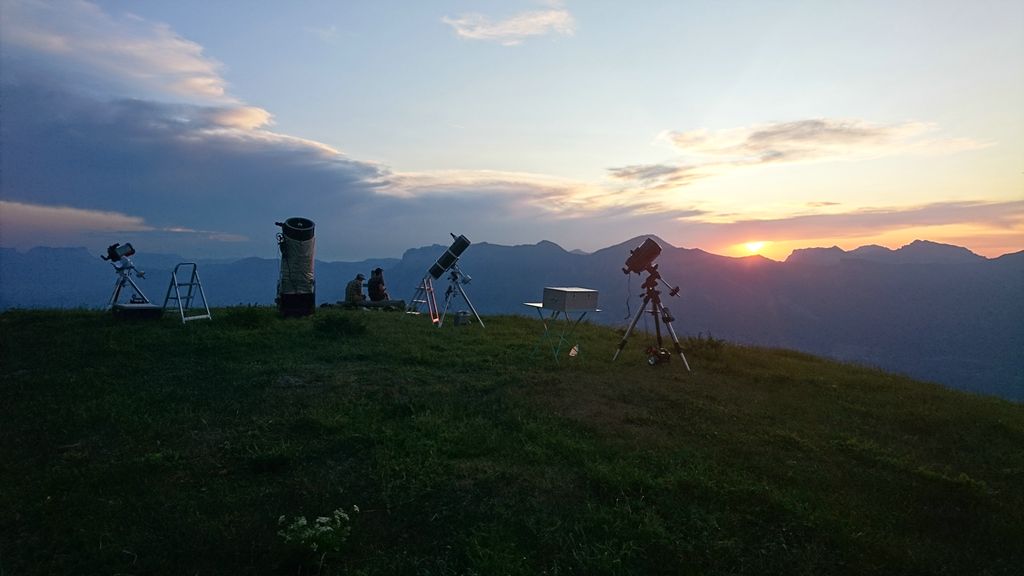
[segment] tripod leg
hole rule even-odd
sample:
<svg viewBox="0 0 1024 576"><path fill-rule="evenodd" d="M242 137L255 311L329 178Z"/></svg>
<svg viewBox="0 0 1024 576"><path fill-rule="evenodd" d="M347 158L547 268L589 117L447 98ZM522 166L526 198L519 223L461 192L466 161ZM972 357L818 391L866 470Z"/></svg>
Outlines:
<svg viewBox="0 0 1024 576"><path fill-rule="evenodd" d="M681 345L672 325L670 320L666 320L665 325L671 336L675 346L675 350L683 361L688 372L691 372L688 362L683 352ZM658 301L658 313L660 313L667 317L669 316L664 312L664 308Z"/></svg>
<svg viewBox="0 0 1024 576"><path fill-rule="evenodd" d="M457 289L464 299L477 320L481 326L481 327L485 327L484 324L464 289L460 284Z"/></svg>
<svg viewBox="0 0 1024 576"><path fill-rule="evenodd" d="M108 303L108 309L112 308L117 303L122 289L124 285L124 278L123 276L118 279L115 285L114 290Z"/></svg>
<svg viewBox="0 0 1024 576"><path fill-rule="evenodd" d="M646 311L647 306L650 300L650 296L646 296L643 301L643 303L627 329L617 348L612 360L615 361L625 346L630 335L641 317Z"/></svg>
<svg viewBox="0 0 1024 576"><path fill-rule="evenodd" d="M442 326L448 310L455 293L455 289L450 286L446 292L445 299L445 305L444 310L439 319L437 325L439 328Z"/></svg>
<svg viewBox="0 0 1024 576"><path fill-rule="evenodd" d="M661 323L662 317L660 314L662 306L661 304L660 297L655 293L652 306L652 313L654 317L654 323L656 335L656 342L659 353L663 346L663 341L661 329Z"/></svg>

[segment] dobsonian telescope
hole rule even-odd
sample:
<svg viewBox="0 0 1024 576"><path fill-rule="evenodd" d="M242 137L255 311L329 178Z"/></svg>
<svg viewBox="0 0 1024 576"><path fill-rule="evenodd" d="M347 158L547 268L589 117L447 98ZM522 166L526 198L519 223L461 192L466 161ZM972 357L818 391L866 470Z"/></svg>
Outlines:
<svg viewBox="0 0 1024 576"><path fill-rule="evenodd" d="M623 336L613 357L613 361L617 358L625 346L632 331L643 314L650 313L654 318L654 322L657 344L648 348L648 362L651 366L670 361L671 356L663 346L661 327L662 322L674 341L674 351L679 354L688 372L690 368L672 324L674 320L668 308L663 305L658 288L660 282L668 288L670 296L678 296L679 286L673 287L662 278L657 265L653 263L662 251L661 245L648 237L640 246L631 251L622 270L624 274L648 272L648 276L641 286L645 289L643 303Z"/></svg>
<svg viewBox="0 0 1024 576"><path fill-rule="evenodd" d="M280 276L278 281L276 302L283 316L304 316L313 314L315 310L315 280L314 276L315 228L314 222L306 218L294 217L274 224L282 228L276 236L281 254Z"/></svg>
<svg viewBox="0 0 1024 576"><path fill-rule="evenodd" d="M428 270L418 286L411 300L411 308L408 313L419 314L419 308L420 304L426 304L433 323L439 327L443 325L444 320L451 303L456 296L461 296L468 306L479 324L485 326L463 287L473 279L462 271L458 265L459 257L471 243L464 235L457 236L450 232L454 241ZM445 293L445 303L443 311L439 311L433 287L433 280L440 279L445 272L449 272L449 286Z"/></svg>

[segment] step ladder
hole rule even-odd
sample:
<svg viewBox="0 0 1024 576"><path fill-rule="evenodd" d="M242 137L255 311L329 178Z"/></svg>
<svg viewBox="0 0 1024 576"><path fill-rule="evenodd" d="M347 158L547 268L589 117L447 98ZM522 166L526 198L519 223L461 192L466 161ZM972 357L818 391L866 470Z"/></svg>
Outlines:
<svg viewBox="0 0 1024 576"><path fill-rule="evenodd" d="M180 263L174 268L163 306L166 310L171 300L176 301L178 310L183 324L191 320L206 319L212 319L203 288L200 281L195 262ZM196 295L200 300L202 307L198 314L191 314ZM179 271L185 272L189 278L187 282L179 282Z"/></svg>
<svg viewBox="0 0 1024 576"><path fill-rule="evenodd" d="M440 321L440 317L431 278L429 275L424 277L411 300L410 310L406 313L413 314L420 314L419 308L421 304L426 304L429 313L432 321L436 326Z"/></svg>

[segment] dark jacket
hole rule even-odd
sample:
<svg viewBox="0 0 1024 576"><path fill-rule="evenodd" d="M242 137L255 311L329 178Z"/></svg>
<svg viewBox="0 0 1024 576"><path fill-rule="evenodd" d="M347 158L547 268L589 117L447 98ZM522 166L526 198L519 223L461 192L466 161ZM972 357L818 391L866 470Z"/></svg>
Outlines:
<svg viewBox="0 0 1024 576"><path fill-rule="evenodd" d="M369 299L374 302L388 300L389 296L386 289L382 275L372 275L367 284Z"/></svg>

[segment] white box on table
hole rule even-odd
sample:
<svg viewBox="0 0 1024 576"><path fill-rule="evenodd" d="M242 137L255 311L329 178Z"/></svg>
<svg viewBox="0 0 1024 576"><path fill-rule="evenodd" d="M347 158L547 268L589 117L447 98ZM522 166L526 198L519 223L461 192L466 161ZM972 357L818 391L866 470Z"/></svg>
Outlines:
<svg viewBox="0 0 1024 576"><path fill-rule="evenodd" d="M544 287L542 308L560 311L592 311L597 309L598 297L598 291L579 287Z"/></svg>

